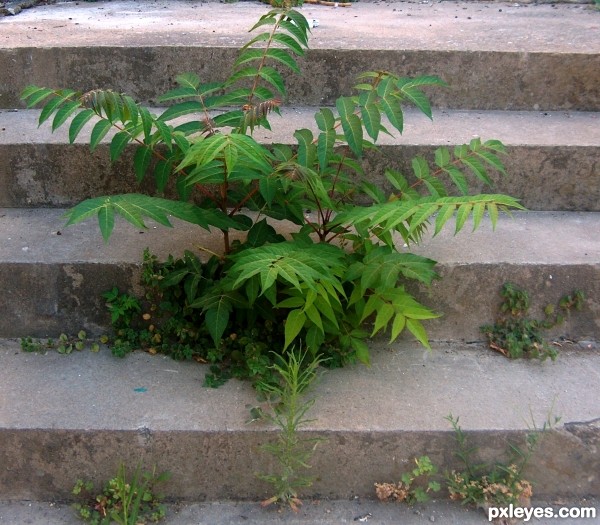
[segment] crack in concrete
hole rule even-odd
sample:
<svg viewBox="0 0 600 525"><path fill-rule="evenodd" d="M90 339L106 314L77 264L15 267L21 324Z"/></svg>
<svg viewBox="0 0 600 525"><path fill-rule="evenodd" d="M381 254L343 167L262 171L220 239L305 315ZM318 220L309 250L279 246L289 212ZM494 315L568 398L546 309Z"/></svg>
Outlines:
<svg viewBox="0 0 600 525"><path fill-rule="evenodd" d="M600 417L585 421L577 421L565 423L564 426L566 428L572 426L596 426L598 423L598 428L600 428Z"/></svg>
<svg viewBox="0 0 600 525"><path fill-rule="evenodd" d="M600 417L586 421L565 423L564 427L565 431L578 440L580 444L593 454L598 454L600 451Z"/></svg>

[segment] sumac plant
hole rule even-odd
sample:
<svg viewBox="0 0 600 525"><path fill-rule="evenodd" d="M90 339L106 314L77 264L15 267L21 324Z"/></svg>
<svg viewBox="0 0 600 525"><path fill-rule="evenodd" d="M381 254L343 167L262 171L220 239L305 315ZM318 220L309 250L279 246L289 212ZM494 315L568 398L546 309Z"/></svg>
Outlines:
<svg viewBox="0 0 600 525"><path fill-rule="evenodd" d="M230 344L242 333L260 337L255 327L271 326L280 337L262 350L262 358L276 347L282 353L298 340L314 354L323 353L336 365L354 361L369 362L368 338L385 331L392 342L406 329L426 347L429 342L422 322L440 315L422 304L404 286L410 280L428 285L436 276L434 261L409 252L429 227L435 235L451 220L456 233L470 220L475 230L485 216L495 225L500 212L523 208L513 197L497 194L468 194L472 181L491 185L490 171L505 173L499 155L505 152L500 141L473 139L469 144L437 149L430 160L414 157L410 176L388 168L384 175L393 191L386 193L366 178L361 163L365 150L374 150L380 134L403 133L404 105L413 105L431 119L431 106L422 88L446 85L438 76L405 78L383 70L360 74L354 95L339 97L334 106L317 110L313 129L297 129L293 135L296 144L259 143L252 134L259 127L270 129L269 118L279 112L286 94L282 71L298 72L296 57L304 55L308 46L309 26L304 16L294 9L276 8L263 15L251 30L255 36L242 48L227 81L203 83L194 72L178 75L176 87L158 99L169 106L158 116L126 95L109 90L95 90L87 93L28 86L21 95L30 108L43 102L39 123L51 122L52 131L68 123L70 142L91 125L90 144L92 151L111 132L110 157L114 162L130 144L135 150L133 165L138 182L152 175L157 196L136 193L90 198L67 212L69 225L97 215L102 236L108 241L118 214L140 229L148 218L168 227L172 216L223 235L222 252L203 262L190 252L179 265L172 261L156 285L181 301L176 314L189 320L173 332L186 332L189 341L201 341L204 349L193 349L210 361L228 365L245 362L247 347ZM279 220L296 225L293 234L284 237L278 229ZM246 232L245 240L233 242L229 234L234 230ZM163 198L166 187L175 187L176 199ZM161 327L154 326L153 340L165 342L166 334L156 339Z"/></svg>

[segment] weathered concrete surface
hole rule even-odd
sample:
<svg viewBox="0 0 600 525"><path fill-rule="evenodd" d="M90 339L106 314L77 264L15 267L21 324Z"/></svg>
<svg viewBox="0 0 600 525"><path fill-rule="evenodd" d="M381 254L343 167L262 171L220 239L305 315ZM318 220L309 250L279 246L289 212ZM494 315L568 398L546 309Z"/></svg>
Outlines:
<svg viewBox="0 0 600 525"><path fill-rule="evenodd" d="M596 12L588 5L519 5L443 2L434 4L398 3L356 4L347 10L307 5L302 12L309 18L319 19L319 26L314 29L307 58L299 62L305 74L289 80L289 98L292 103L313 105L332 102L340 94L349 93L357 74L366 70L385 69L407 75L436 74L448 81L451 88L432 90L433 103L440 107L483 109L535 109L600 110L600 45L597 35ZM223 79L231 66L237 48L248 40L248 29L266 9L265 5L243 2L232 4L173 2L84 2L33 9L13 18L0 19L0 71L7 72L0 86L0 107L19 107L18 95L28 83L85 90L101 87L127 92L142 102L152 103L156 96L171 88L176 74L193 70L206 81Z"/></svg>
<svg viewBox="0 0 600 525"><path fill-rule="evenodd" d="M411 506L400 504L383 504L377 501L354 498L350 500L307 500L297 513L274 506L263 508L256 502L231 502L183 503L167 506L167 518L160 522L166 525L252 525L275 524L298 525L336 525L358 522L362 519L380 525L428 525L433 522L449 525L480 525L487 522L486 514L481 510L461 506L457 503L440 500ZM82 521L76 518L74 510L64 503L16 501L12 502L0 502L0 523L38 525L79 525ZM598 501L585 498L580 500L563 500L556 502L533 501L533 506L545 508L552 507L556 512L562 507L577 509L583 507L598 510ZM566 518L560 520L561 525L581 525L582 518ZM587 525L600 523L599 518L583 520Z"/></svg>
<svg viewBox="0 0 600 525"><path fill-rule="evenodd" d="M562 418L555 430L544 436L526 474L535 484L536 496L541 498L596 496L600 494L599 416L600 356L596 350L564 352L557 363L513 362L480 347L437 346L431 353L412 345L398 343L389 351L374 342L372 368L361 366L327 372L316 386L310 433L328 438L316 450L312 470L317 479L307 495L324 498L372 497L374 481L397 480L417 456L427 453L442 471L456 467L454 436L445 418L449 413L460 417L461 425L484 462L504 457L508 442L522 444L528 428L558 416ZM98 354L83 352L68 356L19 353L17 341L3 341L0 346L0 464L0 491L5 499L68 499L73 482L83 475L97 482L110 478L121 460L133 465L140 461L174 474L165 488L165 496L197 501L224 499L260 499L268 494L268 486L256 480L254 473L274 466L259 447L274 436L273 429L261 423L247 424L248 404L257 404L250 386L233 381L216 390L201 388L204 366L136 353L120 361L104 349Z"/></svg>
<svg viewBox="0 0 600 525"><path fill-rule="evenodd" d="M573 213L532 212L515 214L515 218L502 217L494 233L486 222L476 233L469 233L469 226L457 236L452 236L452 226L433 239L425 241L414 251L439 261L438 271L442 277L429 288L415 291L425 304L444 314L442 318L426 323L430 337L435 340L481 340L480 326L494 320L500 300L499 291L504 282L511 281L530 290L533 304L532 315L537 315L549 303L556 303L563 295L581 288L588 298L584 310L575 313L555 334L577 339L599 339L600 328L600 213ZM83 328L92 333L99 333L109 322L100 293L117 286L135 291L138 283L142 250L146 247L163 259L170 253L180 256L186 248L196 252L200 245L217 252L221 250L220 238L199 228L178 222L173 230L151 226L142 233L128 224L118 223L109 246L104 245L94 219L65 229L61 209L15 209L5 208L0 211L0 281L3 291L0 295L0 337L57 335L65 331L75 333Z"/></svg>
<svg viewBox="0 0 600 525"><path fill-rule="evenodd" d="M404 134L396 137L380 136L381 152L367 154L363 163L367 175L372 181L385 186L384 171L388 168L398 169L404 173L411 173L410 161L416 154L431 158L436 147L467 143L475 137L500 139L507 147L508 155L503 158L509 175L492 177L496 185L492 191L518 196L527 208L537 210L600 211L600 112L532 112L470 111L435 111L433 121L409 108L406 112ZM62 206L73 205L88 197L137 191L152 191L151 180L147 179L141 188L136 185L133 170L133 147L115 164L110 164L107 141L91 154L87 142L91 123L72 146L68 142L68 124L52 134L48 122L38 129L39 111L35 110L0 111L0 207ZM316 108L298 107L283 107L282 117L272 116L273 133L260 129L254 134L258 141L295 144L294 131L305 127L317 132L313 116ZM476 191L489 192L483 185L475 185Z"/></svg>

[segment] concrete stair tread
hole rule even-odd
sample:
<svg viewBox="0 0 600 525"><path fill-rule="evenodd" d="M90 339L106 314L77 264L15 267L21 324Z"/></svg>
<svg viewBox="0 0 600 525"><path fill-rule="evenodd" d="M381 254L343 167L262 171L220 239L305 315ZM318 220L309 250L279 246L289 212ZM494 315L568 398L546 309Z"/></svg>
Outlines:
<svg viewBox="0 0 600 525"><path fill-rule="evenodd" d="M0 231L3 239L0 245L0 261L14 263L114 263L139 264L143 249L147 247L159 256L180 255L187 249L198 252L199 246L219 251L221 242L220 235L174 219L174 229L169 229L148 221L146 230L140 230L119 218L108 246L104 244L95 218L65 228L64 209L0 208ZM469 224L455 237L452 224L434 238L425 238L422 244L411 249L444 264L495 264L499 263L540 265L596 265L600 259L600 212L514 212L513 217L501 216L494 232L488 220L484 219L480 228L472 233ZM279 224L283 231L295 231L293 225Z"/></svg>
<svg viewBox="0 0 600 525"><path fill-rule="evenodd" d="M306 4L300 11L309 19L318 19L320 25L313 29L310 47L317 49L353 49L460 50L556 53L600 53L600 43L597 39L593 8L587 5L509 5L492 2L382 3L360 2L345 10ZM165 46L205 46L238 47L248 40L247 30L270 8L258 2L242 2L233 4L210 2L198 5L183 1L156 2L150 1L134 2L115 1L107 2L53 5L23 12L17 17L3 19L0 46L50 48L61 47L110 46L152 47Z"/></svg>
<svg viewBox="0 0 600 525"><path fill-rule="evenodd" d="M33 491L38 499L47 497L43 474L53 465L52 490L57 497L71 481L84 473L95 476L108 471L120 459L142 457L174 472L173 484L166 488L168 494L184 498L262 497L263 484L247 484L248 466L265 465L256 446L272 436L272 428L264 423L247 424L249 406L257 405L255 392L246 384L233 380L217 390L201 388L204 366L136 352L122 360L114 357L104 348L97 354L86 351L70 355L21 353L15 340L1 340L0 345L0 422L0 441L7 440L0 453L6 460L0 479L8 499ZM486 447L504 449L507 440L518 440L535 425L560 416L557 432L537 453L533 473L561 468L565 457L578 453L578 472L560 472L573 483L562 492L581 495L595 485L594 479L584 479L600 460L581 440L597 436L600 401L596 393L600 385L600 356L597 345L566 347L556 363L509 361L485 348L441 344L430 352L411 344L396 343L390 347L374 340L372 367L357 366L326 372L315 386L316 403L310 414L314 421L307 429L329 437L317 450L315 472L320 477L310 493L342 497L371 495L372 482L393 477L410 466L415 448L435 458L442 470L452 463L453 434L445 417L451 413L459 418L464 430L481 436ZM47 441L46 455L32 457L21 472L13 472L17 460L9 456L11 437ZM556 494L556 480L540 478L538 496ZM36 472L40 483L22 485L27 472ZM56 438L66 447L62 453L49 444ZM111 453L100 464L101 447L111 447ZM229 490L238 478L240 493L229 495ZM201 477L197 484L178 479L186 476ZM93 470L73 471L77 468L90 467L88 457L94 457ZM581 438L578 431L587 431L588 438ZM11 486L5 487L11 473ZM190 447L195 442L193 457Z"/></svg>
<svg viewBox="0 0 600 525"><path fill-rule="evenodd" d="M568 147L572 146L597 148L600 143L600 112L554 111L529 111L469 110L433 109L433 121L414 108L406 108L404 132L393 137L381 133L378 143L383 146L396 145L437 146L467 143L475 137L481 137L483 141L492 138L500 140L507 146L553 146ZM68 144L68 124L51 133L51 121L38 126L40 109L22 110L0 110L0 145L29 144ZM296 143L293 134L295 130L306 127L318 133L314 118L317 107L283 105L281 109L282 116L273 115L270 120L273 132L260 128L255 130L255 138L262 142ZM89 123L77 139L76 144L87 143L93 124ZM187 119L185 117L168 122L174 126ZM152 112L158 115L163 109L151 108Z"/></svg>
<svg viewBox="0 0 600 525"><path fill-rule="evenodd" d="M600 356L598 342L564 343L564 351L555 362L511 361L480 345L435 344L430 352L418 344L401 342L390 345L378 339L371 342L373 361L371 367L359 365L325 372L315 389L316 403L311 415L315 420L307 429L337 431L448 431L450 426L443 418L450 413L460 416L464 430L525 430L533 420L541 426L550 412L561 417L563 424L597 419L600 415ZM58 429L179 431L188 430L202 432L223 431L262 432L273 429L264 423L248 425L249 412L247 406L260 404L249 384L234 379L216 389L201 387L207 366L192 362L179 362L165 356L135 352L123 358L115 358L105 346L97 354L87 350L64 356L53 351L42 354L21 352L17 340L0 340L0 381L3 404L0 408L0 418L3 428L36 429ZM415 410L427 405L428 411ZM119 409L129 406L136 410Z"/></svg>

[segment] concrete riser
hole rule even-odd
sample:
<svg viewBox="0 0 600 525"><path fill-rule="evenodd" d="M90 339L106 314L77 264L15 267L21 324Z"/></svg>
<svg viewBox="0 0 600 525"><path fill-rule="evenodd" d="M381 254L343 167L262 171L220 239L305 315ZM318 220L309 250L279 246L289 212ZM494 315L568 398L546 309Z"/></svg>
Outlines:
<svg viewBox="0 0 600 525"><path fill-rule="evenodd" d="M438 75L450 85L449 89L428 89L434 106L449 108L516 110L569 110L600 111L600 56L596 54L474 51L392 50L345 50L313 49L298 63L304 75L290 77L287 84L289 103L301 105L332 104L338 96L351 94L357 75L365 71L384 70L395 72L403 76ZM100 88L125 92L144 104L155 104L156 97L172 88L176 74L194 70L205 82L225 79L237 55L236 49L221 47L208 48L179 46L167 47L105 47L0 49L0 70L9 73L0 86L0 108L24 107L18 96L25 86L32 84L56 88L71 88L84 91Z"/></svg>
<svg viewBox="0 0 600 525"><path fill-rule="evenodd" d="M100 145L93 154L85 144L0 144L0 207L55 207L72 206L89 197L132 192L153 192L152 180L148 176L141 187L136 184L132 166L133 147L117 162L111 165L107 144ZM600 211L600 146L531 146L509 146L508 155L503 159L509 176L496 176L494 187L474 186L473 191L488 193L505 193L520 198L523 205L531 210ZM367 176L375 183L385 186L383 175L386 168L397 169L406 174L411 173L410 161L416 154L431 158L436 146L391 146L382 146L380 154L367 154L363 163Z"/></svg>
<svg viewBox="0 0 600 525"><path fill-rule="evenodd" d="M156 432L145 429L135 431L27 429L2 429L0 433L0 491L4 499L65 500L72 499L71 489L77 479L91 479L99 486L114 475L122 461L132 469L141 462L146 469L156 466L158 472L169 471L173 478L159 489L168 498L198 501L232 499L261 499L272 495L267 484L256 479L256 472L270 472L278 466L259 447L274 438L276 433L267 430L207 432L182 431ZM413 468L413 459L427 453L441 474L463 467L455 457L456 445L454 432L403 431L391 432L363 431L323 431L304 435L327 439L316 448L309 474L316 477L314 485L301 494L319 498L347 499L353 496L374 498L374 482L397 482L402 474ZM598 428L592 422L571 425L544 435L524 475L534 482L534 493L537 498L600 496L600 461ZM466 433L470 445L478 449L476 458L486 462L505 461L508 442L524 448L525 431L479 431Z"/></svg>
<svg viewBox="0 0 600 525"><path fill-rule="evenodd" d="M437 267L442 279L434 282L430 289L415 290L417 297L426 305L444 315L440 318L424 322L430 339L441 341L480 341L484 338L479 328L483 325L493 323L497 316L500 302L499 292L505 282L512 282L526 289L532 299L531 316L542 319L541 310L548 304L556 304L561 297L578 289L583 290L587 299L584 310L573 313L565 323L554 329L554 333L574 340L596 339L600 329L600 264L590 265L538 265L497 263L493 264L442 264ZM63 332L73 334L84 328L90 335L100 335L110 329L110 320L101 295L116 286L122 291L139 291L140 267L129 263L107 264L72 263L34 264L17 263L0 265L0 280L3 284L3 293L0 297L0 337L55 337Z"/></svg>

